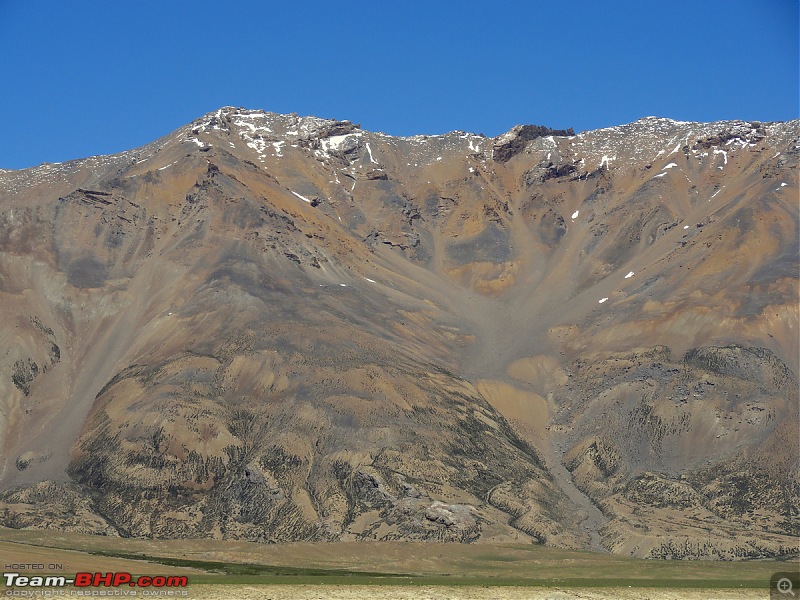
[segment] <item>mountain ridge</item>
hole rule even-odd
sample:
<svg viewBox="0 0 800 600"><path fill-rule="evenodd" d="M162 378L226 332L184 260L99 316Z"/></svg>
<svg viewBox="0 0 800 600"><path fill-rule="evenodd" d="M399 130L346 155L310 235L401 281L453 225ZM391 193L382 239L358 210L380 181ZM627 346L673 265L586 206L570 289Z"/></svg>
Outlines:
<svg viewBox="0 0 800 600"><path fill-rule="evenodd" d="M209 112L157 140L132 149L106 155L96 155L64 161L46 161L38 165L17 169L0 168L0 173L11 174L51 167L69 167L81 162L113 157L124 157L133 156L157 147L160 142L184 131L206 126L214 118L219 119L221 115L231 116L238 114L262 117L268 120L276 119L281 120L290 119L328 125L349 124L356 130L398 140L417 140L455 135L467 135L492 140L500 140L509 139L514 136L514 131L524 127L543 128L550 131L569 131L553 129L545 126L528 124L518 124L505 132L493 137L478 133L461 130L455 130L437 134L416 134L408 136L393 135L378 131L364 130L360 125L348 120L310 116L301 117L296 113L278 113L257 109L251 109L227 105ZM691 125L702 129L723 131L732 128L739 128L751 125L775 128L787 128L796 127L800 119L785 121L731 120L723 120L707 122L685 121L651 115L623 124L582 131L576 134L564 135L552 134L556 137L577 137L593 133L615 131L650 124L662 126L678 126Z"/></svg>

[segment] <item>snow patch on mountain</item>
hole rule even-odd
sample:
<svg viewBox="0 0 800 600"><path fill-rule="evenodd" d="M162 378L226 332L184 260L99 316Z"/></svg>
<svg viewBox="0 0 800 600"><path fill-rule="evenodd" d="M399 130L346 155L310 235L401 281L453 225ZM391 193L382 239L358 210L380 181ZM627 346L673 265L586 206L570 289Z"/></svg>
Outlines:
<svg viewBox="0 0 800 600"><path fill-rule="evenodd" d="M311 200L308 198L294 191L292 191L290 190L293 195L309 204L311 203Z"/></svg>
<svg viewBox="0 0 800 600"><path fill-rule="evenodd" d="M342 135L335 135L320 141L322 147L325 152L347 150L354 148L358 143L357 138L361 136L362 132L355 132Z"/></svg>
<svg viewBox="0 0 800 600"><path fill-rule="evenodd" d="M366 143L365 146L367 151L369 155L370 162L374 164L378 164L378 163L374 158L369 143Z"/></svg>

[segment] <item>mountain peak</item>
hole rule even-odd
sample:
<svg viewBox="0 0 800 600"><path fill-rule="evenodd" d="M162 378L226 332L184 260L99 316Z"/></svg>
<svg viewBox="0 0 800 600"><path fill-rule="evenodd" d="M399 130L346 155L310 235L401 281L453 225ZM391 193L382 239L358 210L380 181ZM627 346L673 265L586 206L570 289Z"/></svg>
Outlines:
<svg viewBox="0 0 800 600"><path fill-rule="evenodd" d="M253 134L271 134L288 138L306 139L328 137L360 128L349 121L341 121L310 116L301 117L296 113L285 114L269 112L263 110L240 108L226 106L205 115L191 124L192 133L215 130L222 131L229 131L233 128Z"/></svg>

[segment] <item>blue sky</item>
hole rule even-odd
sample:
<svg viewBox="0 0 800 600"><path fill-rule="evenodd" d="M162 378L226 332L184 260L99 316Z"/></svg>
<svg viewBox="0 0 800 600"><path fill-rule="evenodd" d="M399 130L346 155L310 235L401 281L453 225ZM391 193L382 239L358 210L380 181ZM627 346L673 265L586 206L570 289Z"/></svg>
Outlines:
<svg viewBox="0 0 800 600"><path fill-rule="evenodd" d="M153 140L218 107L228 105L351 120L366 128L396 135L430 134L459 129L495 136L522 122L583 130L625 123L647 115L705 121L737 118L764 121L798 118L798 0L571 1L567 2L505 1L350 2L226 1L0 0L0 61L3 85L0 89L0 168L17 168L130 149Z"/></svg>

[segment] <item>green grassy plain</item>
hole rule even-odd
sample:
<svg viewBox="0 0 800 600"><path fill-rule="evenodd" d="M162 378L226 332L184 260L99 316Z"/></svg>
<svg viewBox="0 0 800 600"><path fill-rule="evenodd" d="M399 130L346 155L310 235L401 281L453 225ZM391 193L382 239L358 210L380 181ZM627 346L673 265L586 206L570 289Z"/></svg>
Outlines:
<svg viewBox="0 0 800 600"><path fill-rule="evenodd" d="M598 588L633 587L687 589L765 588L772 574L779 571L796 571L800 565L796 557L786 561L762 560L731 562L699 561L658 561L529 545L451 544L396 542L345 542L325 544L300 543L273 545L234 541L206 540L161 540L125 539L77 534L0 528L0 562L69 563L69 570L126 571L133 573L187 574L191 584L277 584L487 586L518 586Z"/></svg>

